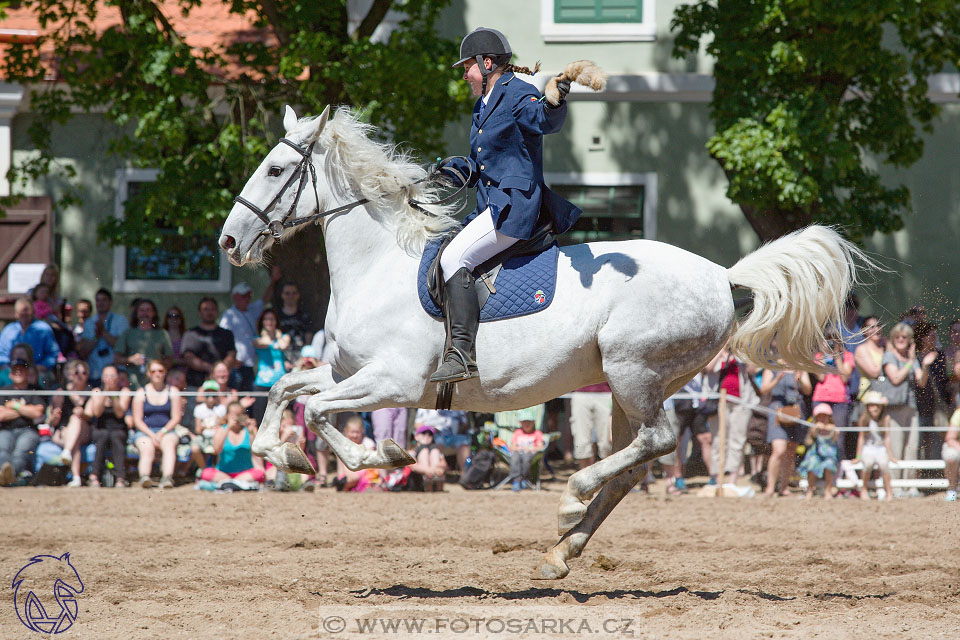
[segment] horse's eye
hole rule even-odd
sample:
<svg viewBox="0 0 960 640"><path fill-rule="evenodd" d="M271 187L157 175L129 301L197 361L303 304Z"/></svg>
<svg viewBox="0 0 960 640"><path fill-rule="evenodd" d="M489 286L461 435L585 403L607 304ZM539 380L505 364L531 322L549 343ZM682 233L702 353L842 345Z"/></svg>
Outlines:
<svg viewBox="0 0 960 640"><path fill-rule="evenodd" d="M276 166L272 166L268 171L268 175L272 177L276 177L280 175L282 171L281 167Z"/></svg>

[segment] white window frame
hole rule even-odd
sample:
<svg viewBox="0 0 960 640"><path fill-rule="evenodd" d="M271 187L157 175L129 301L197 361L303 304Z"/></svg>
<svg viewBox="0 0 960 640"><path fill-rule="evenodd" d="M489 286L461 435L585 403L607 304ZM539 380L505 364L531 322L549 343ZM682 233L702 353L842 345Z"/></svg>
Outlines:
<svg viewBox="0 0 960 640"><path fill-rule="evenodd" d="M558 23L554 22L555 8L555 0L541 0L541 35L545 42L597 42L652 41L656 39L655 0L643 0L642 11L642 22L636 23Z"/></svg>
<svg viewBox="0 0 960 640"><path fill-rule="evenodd" d="M220 261L219 280L143 280L126 278L126 265L127 249L123 246L116 246L114 250L114 258L113 291L124 293L223 293L231 290L231 270L229 260L224 252L218 251ZM116 170L116 178L115 215L121 219L125 217L124 204L128 197L128 183L133 182L150 182L156 180L159 172L155 169L139 169L128 168Z"/></svg>
<svg viewBox="0 0 960 640"><path fill-rule="evenodd" d="M657 232L657 216L658 180L656 172L628 173L606 172L544 172L544 181L548 186L555 184L586 186L644 186L643 217L643 239L656 240Z"/></svg>

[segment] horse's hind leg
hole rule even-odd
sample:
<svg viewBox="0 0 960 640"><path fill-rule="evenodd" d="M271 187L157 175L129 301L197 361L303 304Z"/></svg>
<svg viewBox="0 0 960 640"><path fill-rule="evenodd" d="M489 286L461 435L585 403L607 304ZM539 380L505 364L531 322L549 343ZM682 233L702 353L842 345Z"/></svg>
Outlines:
<svg viewBox="0 0 960 640"><path fill-rule="evenodd" d="M641 479L643 470L641 461L622 471L606 482L595 499L584 510L584 514L573 529L566 532L562 539L545 555L541 564L533 577L537 579L557 579L565 577L569 572L566 561L575 557L579 557L583 549L598 527L619 503ZM614 400L613 413L613 430L614 448L620 453L629 450L641 435L634 436L634 431L626 415L618 403ZM666 423L666 416L662 409L658 413L654 426L660 426L661 420Z"/></svg>
<svg viewBox="0 0 960 640"><path fill-rule="evenodd" d="M662 406L662 400L655 400L652 393L644 399L648 405L640 415L629 416L622 410L618 411L621 420L628 421L630 425L643 424L629 444L606 458L572 475L569 480L558 510L558 527L560 535L564 535L582 521L588 511L584 502L592 497L609 481L625 471L666 453L676 447L676 436L670 426ZM641 416L648 417L638 421Z"/></svg>

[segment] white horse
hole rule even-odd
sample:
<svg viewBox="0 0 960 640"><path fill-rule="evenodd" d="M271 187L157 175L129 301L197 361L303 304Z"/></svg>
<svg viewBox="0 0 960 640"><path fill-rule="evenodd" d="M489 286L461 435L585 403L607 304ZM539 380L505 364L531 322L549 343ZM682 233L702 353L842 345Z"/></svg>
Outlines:
<svg viewBox="0 0 960 640"><path fill-rule="evenodd" d="M533 406L580 387L606 380L613 391L613 454L570 476L558 509L560 540L544 557L535 578L562 578L569 572L566 560L578 556L600 523L639 480L638 466L677 447L661 404L707 364L729 339L734 354L765 367L780 358L786 368L819 369L812 354L829 351L822 330L828 322L839 322L842 305L856 280L856 262L867 258L830 228L813 226L765 245L728 270L674 246L645 240L591 243L561 248L555 299L546 310L515 319L481 324L477 341L479 377L456 384L453 409L493 412ZM424 242L458 226L442 208L427 216L408 202L435 198L425 170L368 137L371 131L346 110L300 121L288 106L284 119L286 137L266 157L248 181L224 225L219 242L234 265L258 264L267 246L295 230L294 220L314 219L323 226L332 292L325 327L332 348L329 365L286 375L271 388L267 412L252 448L281 469L309 469L298 448L279 440L279 418L286 403L307 394L306 423L352 469L406 465L413 460L392 440L370 453L347 439L326 419L330 413L396 407L433 407L438 389L428 381L444 349L445 327L422 310L415 285ZM753 310L744 320L735 320L732 286L748 287L753 293Z"/></svg>

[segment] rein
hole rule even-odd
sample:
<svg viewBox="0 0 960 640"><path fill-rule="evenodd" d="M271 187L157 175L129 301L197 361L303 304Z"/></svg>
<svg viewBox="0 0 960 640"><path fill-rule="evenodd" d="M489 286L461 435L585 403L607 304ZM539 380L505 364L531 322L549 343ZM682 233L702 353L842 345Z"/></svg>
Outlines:
<svg viewBox="0 0 960 640"><path fill-rule="evenodd" d="M325 211L321 211L317 183L316 169L311 161L313 149L316 142L311 143L306 149L284 137L279 140L301 154L301 159L291 176L266 206L261 208L239 195L234 198L234 202L244 205L267 225L260 235L272 235L274 239L279 240L284 230L312 222L316 224L323 218L335 214L349 211L358 206L368 203L369 199L365 198ZM431 215L424 207L446 204L459 196L466 188L472 175L472 166L471 175L465 177L458 171L450 169L461 182L461 186L451 195L433 202L422 202L411 198L407 201L410 206L424 214ZM308 172L312 183L315 197L315 208L312 214L301 217L294 216L300 198L306 186ZM287 211L281 219L271 220L267 213L276 206L283 195L299 177L299 183L296 195ZM429 180L436 180L440 173L440 169L452 159L461 157L455 156L438 162L427 177L413 182L410 186ZM399 191L389 196L403 192Z"/></svg>

